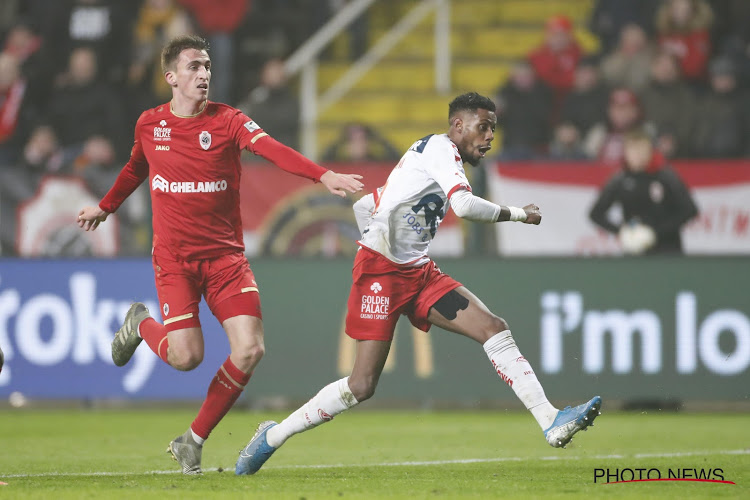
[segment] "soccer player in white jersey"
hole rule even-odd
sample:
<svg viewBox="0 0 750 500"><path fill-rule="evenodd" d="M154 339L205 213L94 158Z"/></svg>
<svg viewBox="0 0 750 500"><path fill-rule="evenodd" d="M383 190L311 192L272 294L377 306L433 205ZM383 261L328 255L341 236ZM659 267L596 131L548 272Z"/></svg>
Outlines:
<svg viewBox="0 0 750 500"><path fill-rule="evenodd" d="M500 206L473 195L462 164L477 165L491 148L496 122L495 105L491 100L476 93L457 96L449 105L449 130L447 134L430 135L414 143L391 173L384 187L353 205L362 234L353 270L353 282L348 302L346 333L357 341L356 360L350 376L327 385L308 402L280 423L269 421L261 423L251 441L240 453L235 474L254 474L289 437L331 420L338 414L373 396L388 355L396 323L400 315L407 315L414 325L426 332L431 324L481 343L499 377L509 385L538 422L548 443L555 447L564 447L577 432L588 427L599 413L601 398L596 396L584 404L559 410L550 404L530 364L518 349L506 321L492 313L474 294L440 270L428 256L428 247L448 209L465 219L490 223L512 221L538 225L542 219L539 208L531 203L523 208Z"/></svg>

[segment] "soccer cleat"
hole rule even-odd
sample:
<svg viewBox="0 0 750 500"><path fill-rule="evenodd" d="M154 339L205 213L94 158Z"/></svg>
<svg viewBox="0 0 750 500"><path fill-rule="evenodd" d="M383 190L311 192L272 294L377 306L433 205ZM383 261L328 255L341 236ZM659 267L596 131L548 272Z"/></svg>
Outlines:
<svg viewBox="0 0 750 500"><path fill-rule="evenodd" d="M593 426L594 419L601 414L600 410L602 402L601 397L595 396L588 402L572 408L569 406L564 409L559 411L553 423L544 433L546 440L551 446L564 448L578 431L587 429L589 426Z"/></svg>
<svg viewBox="0 0 750 500"><path fill-rule="evenodd" d="M202 474L201 464L202 446L197 444L193 438L191 430L189 428L184 434L174 439L169 445L166 451L171 454L172 458L181 465L183 474L188 475L198 475Z"/></svg>
<svg viewBox="0 0 750 500"><path fill-rule="evenodd" d="M247 446L241 450L236 464L235 471L235 475L252 475L258 471L277 449L269 445L266 438L267 431L278 424L274 421L265 421L260 423L253 437Z"/></svg>
<svg viewBox="0 0 750 500"><path fill-rule="evenodd" d="M138 334L138 325L144 320L150 316L149 311L143 303L136 302L132 304L126 315L123 325L116 333L111 345L112 353L112 358L116 366L124 366L131 358L142 339Z"/></svg>

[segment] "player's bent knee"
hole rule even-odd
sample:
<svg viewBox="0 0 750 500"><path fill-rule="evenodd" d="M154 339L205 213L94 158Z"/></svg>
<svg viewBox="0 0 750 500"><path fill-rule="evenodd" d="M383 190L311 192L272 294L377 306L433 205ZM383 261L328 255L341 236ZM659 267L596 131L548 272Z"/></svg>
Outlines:
<svg viewBox="0 0 750 500"><path fill-rule="evenodd" d="M373 397L378 382L373 379L368 378L363 380L353 379L350 376L348 383L350 390L358 402L362 402Z"/></svg>
<svg viewBox="0 0 750 500"><path fill-rule="evenodd" d="M262 343L258 344L250 344L237 349L237 352L233 353L234 357L240 358L243 366L247 368L253 367L257 365L263 357L265 353L265 348Z"/></svg>
<svg viewBox="0 0 750 500"><path fill-rule="evenodd" d="M173 367L181 371L189 371L194 369L200 365L203 360L203 352L186 352L184 353L170 353L169 361Z"/></svg>
<svg viewBox="0 0 750 500"><path fill-rule="evenodd" d="M489 340L493 336L498 333L510 329L509 325L504 319L493 314L488 317L485 327L483 329L483 341Z"/></svg>

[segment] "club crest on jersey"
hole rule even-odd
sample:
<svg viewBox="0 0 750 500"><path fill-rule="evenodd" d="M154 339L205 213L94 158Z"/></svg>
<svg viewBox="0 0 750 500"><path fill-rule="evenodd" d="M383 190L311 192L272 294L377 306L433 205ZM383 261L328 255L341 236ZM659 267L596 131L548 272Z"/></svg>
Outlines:
<svg viewBox="0 0 750 500"><path fill-rule="evenodd" d="M202 131L199 136L199 142L201 146L204 150L208 150L210 148L212 140L211 134L207 131Z"/></svg>

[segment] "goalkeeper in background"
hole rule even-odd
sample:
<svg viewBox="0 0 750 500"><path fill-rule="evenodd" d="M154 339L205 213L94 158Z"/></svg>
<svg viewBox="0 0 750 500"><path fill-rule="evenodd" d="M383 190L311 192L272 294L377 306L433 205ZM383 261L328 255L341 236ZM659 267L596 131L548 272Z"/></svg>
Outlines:
<svg viewBox="0 0 750 500"><path fill-rule="evenodd" d="M668 167L662 154L654 148L650 136L642 130L636 130L626 136L624 144L624 169L613 176L603 188L590 213L590 217L593 222L607 231L617 235L626 254L673 254L682 253L681 228L698 214L698 210L685 184L674 170ZM614 223L608 216L609 208L618 203L622 210L622 220Z"/></svg>

